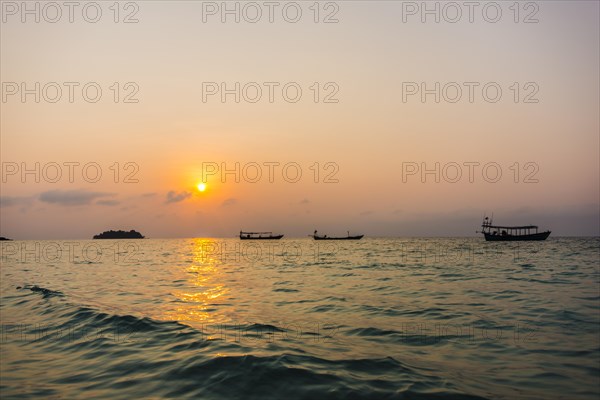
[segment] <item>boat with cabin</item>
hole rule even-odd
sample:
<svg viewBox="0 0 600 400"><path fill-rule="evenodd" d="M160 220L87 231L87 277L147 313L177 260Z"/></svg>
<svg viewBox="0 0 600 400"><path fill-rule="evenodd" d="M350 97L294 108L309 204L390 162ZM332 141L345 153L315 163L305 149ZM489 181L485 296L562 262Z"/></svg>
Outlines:
<svg viewBox="0 0 600 400"><path fill-rule="evenodd" d="M275 235L271 232L248 232L240 231L240 232L239 236L240 240L278 240L280 239L285 235L281 234L277 234Z"/></svg>
<svg viewBox="0 0 600 400"><path fill-rule="evenodd" d="M481 226L483 231L477 232L483 234L486 241L542 241L547 239L551 232L552 231L547 231L539 232L539 227L534 225L518 226L503 226L493 225L493 221L485 216Z"/></svg>

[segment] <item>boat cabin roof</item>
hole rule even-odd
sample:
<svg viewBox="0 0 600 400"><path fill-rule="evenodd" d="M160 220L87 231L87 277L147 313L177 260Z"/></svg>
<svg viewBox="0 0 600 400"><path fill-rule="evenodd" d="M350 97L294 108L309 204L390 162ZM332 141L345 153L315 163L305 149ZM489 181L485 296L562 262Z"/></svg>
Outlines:
<svg viewBox="0 0 600 400"><path fill-rule="evenodd" d="M536 229L539 227L537 226L530 225L528 226L498 226L486 224L481 225L489 228L508 229Z"/></svg>

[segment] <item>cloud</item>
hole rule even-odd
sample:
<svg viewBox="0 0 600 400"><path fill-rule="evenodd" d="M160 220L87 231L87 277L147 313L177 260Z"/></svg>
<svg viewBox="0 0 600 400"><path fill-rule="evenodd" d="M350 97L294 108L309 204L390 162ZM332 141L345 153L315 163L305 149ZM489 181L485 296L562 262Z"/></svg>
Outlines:
<svg viewBox="0 0 600 400"><path fill-rule="evenodd" d="M359 214L362 216L367 216L373 214L373 212L371 211L364 211Z"/></svg>
<svg viewBox="0 0 600 400"><path fill-rule="evenodd" d="M114 193L96 192L91 192L84 190L53 190L40 193L39 200L46 203L55 204L63 206L71 206L88 205L92 203L92 201L99 198L116 196Z"/></svg>
<svg viewBox="0 0 600 400"><path fill-rule="evenodd" d="M223 201L222 206L224 207L231 206L237 204L237 200L234 198L230 198Z"/></svg>
<svg viewBox="0 0 600 400"><path fill-rule="evenodd" d="M4 196L0 196L0 207L24 206L28 206L31 204L32 198L30 197L22 197Z"/></svg>
<svg viewBox="0 0 600 400"><path fill-rule="evenodd" d="M157 193L153 192L148 192L150 193L145 193L140 196L144 197L153 197L157 195Z"/></svg>
<svg viewBox="0 0 600 400"><path fill-rule="evenodd" d="M110 206L115 206L120 204L120 202L116 200L100 200L95 203L99 205Z"/></svg>
<svg viewBox="0 0 600 400"><path fill-rule="evenodd" d="M167 194L167 200L164 202L168 204L180 202L188 198L192 195L192 193L185 191L178 193L174 191L169 191Z"/></svg>
<svg viewBox="0 0 600 400"><path fill-rule="evenodd" d="M306 198L304 198L301 202L300 200L300 204L308 204L311 202Z"/></svg>

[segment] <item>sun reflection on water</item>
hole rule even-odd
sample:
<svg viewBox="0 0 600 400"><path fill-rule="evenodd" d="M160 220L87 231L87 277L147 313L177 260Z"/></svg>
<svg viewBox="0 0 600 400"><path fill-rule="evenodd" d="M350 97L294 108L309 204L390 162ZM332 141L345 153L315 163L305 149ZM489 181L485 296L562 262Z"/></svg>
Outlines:
<svg viewBox="0 0 600 400"><path fill-rule="evenodd" d="M214 252L209 250L216 246L216 241L211 239L194 239L192 246L192 263L181 271L187 278L188 283L185 289L171 292L175 299L172 303L175 308L164 313L163 318L167 320L180 322L194 327L198 327L208 324L219 324L228 322L229 318L219 311L219 303L230 290L224 283L225 277L218 259L214 257Z"/></svg>

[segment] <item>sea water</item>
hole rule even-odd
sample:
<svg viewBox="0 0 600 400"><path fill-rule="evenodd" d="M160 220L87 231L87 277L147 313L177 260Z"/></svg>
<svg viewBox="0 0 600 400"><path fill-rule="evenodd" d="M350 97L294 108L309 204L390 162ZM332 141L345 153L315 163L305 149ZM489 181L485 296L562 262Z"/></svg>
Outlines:
<svg viewBox="0 0 600 400"><path fill-rule="evenodd" d="M600 395L600 281L599 238L550 238L543 242L488 243L479 238L366 238L359 241L317 242L310 239L284 239L277 241L241 241L234 239L111 240L77 241L17 241L1 243L0 360L0 394L2 398L82 398L327 399L376 399L399 398L422 399L597 399Z"/></svg>

